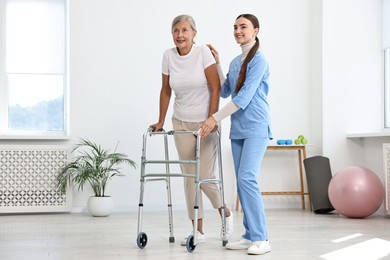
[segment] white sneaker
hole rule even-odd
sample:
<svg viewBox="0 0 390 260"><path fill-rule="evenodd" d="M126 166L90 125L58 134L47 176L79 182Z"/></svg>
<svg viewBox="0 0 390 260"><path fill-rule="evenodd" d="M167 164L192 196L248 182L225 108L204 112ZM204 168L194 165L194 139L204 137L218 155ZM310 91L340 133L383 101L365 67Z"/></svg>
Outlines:
<svg viewBox="0 0 390 260"><path fill-rule="evenodd" d="M232 234L233 232L234 221L233 220L233 214L234 213L230 212L230 216L225 218L226 220L226 233L225 232L224 226L222 222L221 232L220 236L223 241L224 239L224 234L226 234L226 235L225 240L228 240Z"/></svg>
<svg viewBox="0 0 390 260"><path fill-rule="evenodd" d="M251 255L261 255L267 253L271 251L271 247L270 246L269 241L256 241L252 243L252 244L248 249L248 254Z"/></svg>
<svg viewBox="0 0 390 260"><path fill-rule="evenodd" d="M229 242L226 246L227 249L236 250L240 250L247 249L252 246L252 242L249 240L242 237L241 236L240 240L235 241L233 242Z"/></svg>
<svg viewBox="0 0 390 260"><path fill-rule="evenodd" d="M204 234L203 234L198 231L197 232L197 244L205 242L206 239ZM184 238L181 242L181 245L184 246L186 246L186 244L188 237ZM192 232L190 235L191 235L194 233Z"/></svg>

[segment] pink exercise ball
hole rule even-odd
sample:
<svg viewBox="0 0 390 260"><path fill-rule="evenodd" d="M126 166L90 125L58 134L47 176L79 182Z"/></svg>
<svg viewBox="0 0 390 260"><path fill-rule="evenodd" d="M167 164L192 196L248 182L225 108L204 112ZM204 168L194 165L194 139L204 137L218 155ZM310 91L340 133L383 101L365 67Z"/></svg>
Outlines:
<svg viewBox="0 0 390 260"><path fill-rule="evenodd" d="M343 215L350 218L364 218L373 214L380 208L384 199L385 193L384 187L379 177L369 169L362 167L350 166L352 167L347 167L337 172L332 178L329 184L328 189L329 200L334 208Z"/></svg>

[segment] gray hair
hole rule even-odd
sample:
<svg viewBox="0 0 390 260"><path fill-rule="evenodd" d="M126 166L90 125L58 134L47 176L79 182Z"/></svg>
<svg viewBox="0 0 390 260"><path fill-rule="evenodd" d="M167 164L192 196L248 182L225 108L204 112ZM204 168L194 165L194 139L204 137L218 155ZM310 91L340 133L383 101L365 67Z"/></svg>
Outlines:
<svg viewBox="0 0 390 260"><path fill-rule="evenodd" d="M179 23L183 21L187 21L190 25L192 29L196 32L196 25L194 19L189 15L180 15L176 17L175 17L173 21L172 22L171 30L173 30L174 26Z"/></svg>

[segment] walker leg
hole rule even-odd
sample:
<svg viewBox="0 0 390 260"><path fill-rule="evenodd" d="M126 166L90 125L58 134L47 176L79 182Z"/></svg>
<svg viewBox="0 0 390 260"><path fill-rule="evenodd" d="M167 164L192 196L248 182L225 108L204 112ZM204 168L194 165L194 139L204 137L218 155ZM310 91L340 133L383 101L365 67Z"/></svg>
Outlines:
<svg viewBox="0 0 390 260"><path fill-rule="evenodd" d="M187 239L186 243L186 247L188 252L193 252L195 249L197 244L197 240L198 222L198 195L200 191L200 185L198 181L196 183L195 197L194 212L193 231L193 235L190 235Z"/></svg>
<svg viewBox="0 0 390 260"><path fill-rule="evenodd" d="M187 240L187 251L192 252L195 248L197 244L198 219L199 198L200 188L200 152L201 138L199 134L195 137L197 138L196 151L195 155L196 159L196 164L195 183L195 187L196 185L195 192L194 212L193 231L193 243L191 242L192 240L190 235Z"/></svg>
<svg viewBox="0 0 390 260"><path fill-rule="evenodd" d="M222 162L221 143L221 139L219 131L217 133L218 137L217 138L217 156L218 162L219 182L220 195L222 206L221 204L222 216L222 222L223 228L222 226L223 231L222 238L222 246L226 246L228 242L226 231L226 211L225 213L226 206L224 194L224 186L223 177Z"/></svg>
<svg viewBox="0 0 390 260"><path fill-rule="evenodd" d="M170 232L169 241L170 243L174 243L175 241L175 239L173 233L173 219L172 206L171 193L170 180L168 177L167 183L167 187L168 203L168 207L169 225L169 234Z"/></svg>
<svg viewBox="0 0 390 260"><path fill-rule="evenodd" d="M136 241L139 248L143 249L147 244L147 240L148 241L146 233L142 232L142 223L143 207L143 203L144 185L144 180L141 180L140 191L140 196L139 205L138 216L137 239Z"/></svg>
<svg viewBox="0 0 390 260"><path fill-rule="evenodd" d="M170 176L169 178L170 171L169 164L166 164L166 173L168 177L166 179L167 198L168 200L168 207L169 227L169 242L174 244L175 240L173 233L173 222L172 203L171 193ZM165 158L166 161L169 161L168 144L168 140L167 135L164 135Z"/></svg>

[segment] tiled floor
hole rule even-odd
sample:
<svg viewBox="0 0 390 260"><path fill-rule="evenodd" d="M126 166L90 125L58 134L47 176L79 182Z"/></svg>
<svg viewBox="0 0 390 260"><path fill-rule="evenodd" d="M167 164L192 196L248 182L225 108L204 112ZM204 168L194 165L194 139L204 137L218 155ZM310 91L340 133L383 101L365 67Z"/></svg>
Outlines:
<svg viewBox="0 0 390 260"><path fill-rule="evenodd" d="M256 258L265 259L301 260L306 259L329 259L358 260L390 259L390 219L377 215L364 219L350 219L338 214L318 215L307 210L293 209L266 209L269 236L272 252L261 256L248 256L245 250L234 251L225 249L219 239L220 221L216 211L206 211L204 229L206 237L206 243L198 244L193 252L189 253L186 248L180 245L180 240L189 234L191 227L184 211L174 212L174 227L175 243L169 243L168 218L166 212L144 212L143 219L143 231L148 235L148 243L144 249L139 249L136 242L137 232L137 213L115 213L108 217L92 217L87 214L47 214L25 215L0 215L0 260L39 260L43 259L76 260L155 259L250 259ZM242 213L235 210L235 231L231 239L238 239L243 232L242 221Z"/></svg>

